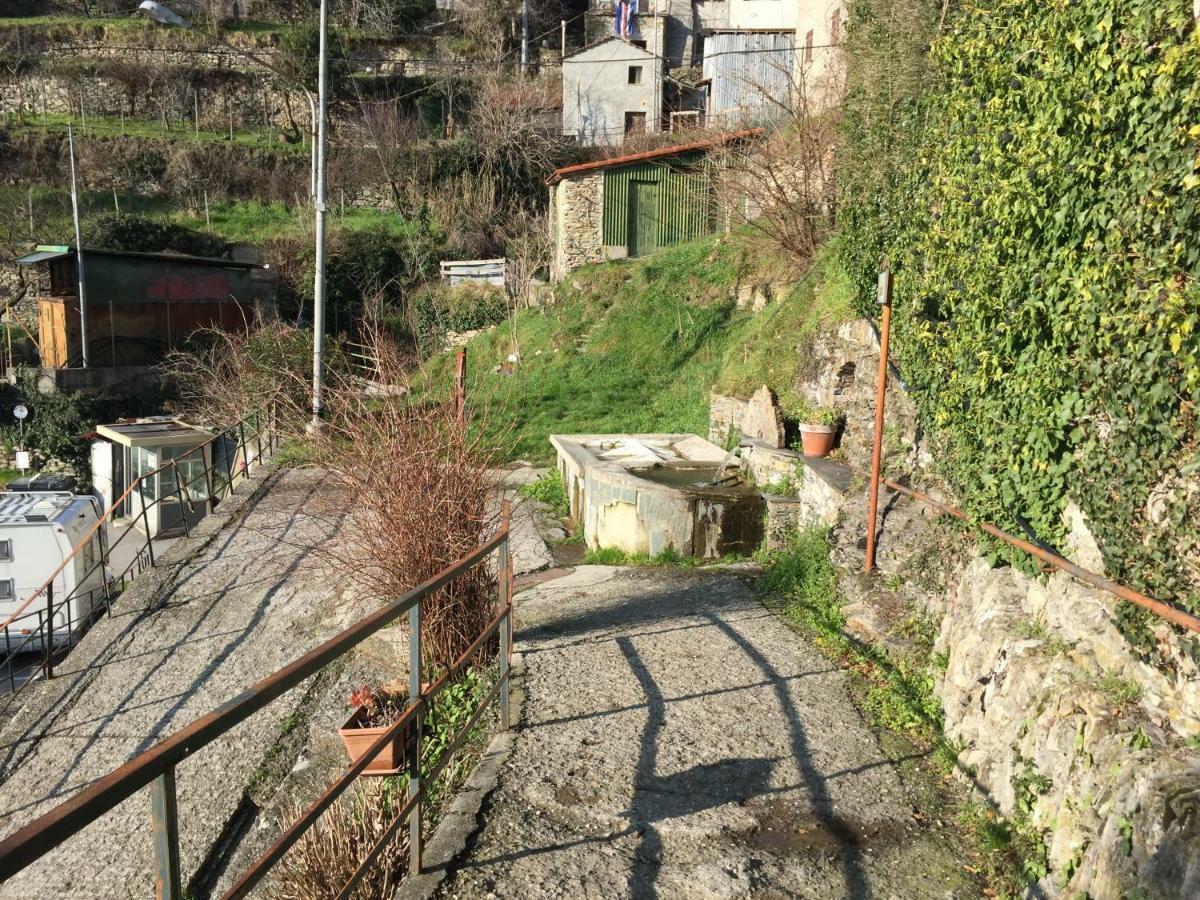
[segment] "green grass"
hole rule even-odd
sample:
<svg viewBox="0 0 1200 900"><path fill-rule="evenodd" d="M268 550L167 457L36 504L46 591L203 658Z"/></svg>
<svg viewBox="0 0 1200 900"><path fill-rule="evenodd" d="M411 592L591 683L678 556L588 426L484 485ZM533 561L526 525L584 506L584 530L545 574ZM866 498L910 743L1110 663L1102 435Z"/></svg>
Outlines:
<svg viewBox="0 0 1200 900"><path fill-rule="evenodd" d="M738 279L754 278L738 238L704 239L670 248L646 259L586 267L568 277L556 290L556 302L548 307L520 312L512 321L476 337L468 345L468 392L474 409L483 411L477 425L508 457L548 462L552 455L547 436L554 433L677 432L708 433L709 390L714 385L747 395L761 383L789 389L804 359L794 351L796 322L813 331L819 322L839 322L849 314L839 295L827 306L825 292L834 265L825 258L777 309L757 315L736 308L731 294ZM454 354L440 354L423 367L427 382L438 394L450 389ZM520 363L513 367L506 358L519 351Z"/></svg>
<svg viewBox="0 0 1200 900"><path fill-rule="evenodd" d="M89 115L82 119L74 115L30 112L21 117L9 112L4 118L4 126L13 131L38 131L66 133L68 124L72 125L79 138L103 136L202 142L268 148L274 151L309 154L308 145L303 143L288 144L278 141L279 128L234 129L232 141L228 129L209 130L202 127L198 133L190 122L176 120L168 122L168 127L164 128L161 120L149 118Z"/></svg>
<svg viewBox="0 0 1200 900"><path fill-rule="evenodd" d="M136 29L148 28L151 23L147 19L140 16L118 17L95 17L60 15L44 15L40 16L0 17L0 28L61 26Z"/></svg>
<svg viewBox="0 0 1200 900"><path fill-rule="evenodd" d="M619 548L598 548L586 551L583 562L588 565L634 566L649 567L672 567L691 568L701 565L699 558L683 556L672 548L668 548L652 556L645 553L629 553Z"/></svg>
<svg viewBox="0 0 1200 900"><path fill-rule="evenodd" d="M534 482L522 485L518 489L517 494L522 497L539 501L548 505L556 516L561 519L567 518L570 514L568 498L560 475L556 468L552 470Z"/></svg>
<svg viewBox="0 0 1200 900"><path fill-rule="evenodd" d="M310 235L313 228L313 211L307 206L288 207L283 204L252 201L214 201L208 206L213 233L230 242L258 243L277 237ZM0 205L27 211L30 195L33 202L35 226L32 234L23 233L19 236L40 244L70 239L71 215L69 191L42 187L32 188L0 187ZM203 210L192 211L179 207L167 197L117 192L117 202L122 213L164 218L201 232L207 228ZM411 224L397 214L377 209L347 208L344 217L336 205L330 207L329 224L331 232L340 229L352 231L383 227L392 235L403 234L411 228ZM81 217L85 220L94 215L113 212L115 208L112 191L80 190Z"/></svg>

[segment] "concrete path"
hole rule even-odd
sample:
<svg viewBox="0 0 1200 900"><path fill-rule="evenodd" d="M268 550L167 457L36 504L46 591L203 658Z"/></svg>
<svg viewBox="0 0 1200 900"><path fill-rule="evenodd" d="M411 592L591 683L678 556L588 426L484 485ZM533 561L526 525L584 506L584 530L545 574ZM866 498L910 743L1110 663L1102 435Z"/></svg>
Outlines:
<svg viewBox="0 0 1200 900"><path fill-rule="evenodd" d="M914 792L848 698L846 675L803 642L759 602L748 582L733 574L586 567L518 595L516 649L522 656L523 717L511 752L465 851L451 863L441 896L468 898L758 897L935 898L979 896L947 836L914 821Z"/></svg>
<svg viewBox="0 0 1200 900"><path fill-rule="evenodd" d="M335 538L339 524L335 507L321 502L326 480L318 471L288 471L271 478L268 488L240 498L242 506L227 524L206 520L209 536L192 537L192 554L145 573L59 667L54 680L41 686L4 732L0 747L0 833L8 834L57 805L160 739L188 724L329 636L337 624L330 608L340 589L319 564L314 549ZM3 899L153 897L149 792L142 791L0 887ZM237 821L248 787L300 696L295 690L185 762L177 772L183 878L186 883Z"/></svg>

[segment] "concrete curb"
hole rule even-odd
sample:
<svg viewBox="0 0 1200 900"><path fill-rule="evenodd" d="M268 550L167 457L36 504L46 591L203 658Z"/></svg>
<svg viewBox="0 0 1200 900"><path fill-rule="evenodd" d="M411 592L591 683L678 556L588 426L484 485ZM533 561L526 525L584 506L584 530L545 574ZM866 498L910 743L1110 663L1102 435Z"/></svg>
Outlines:
<svg viewBox="0 0 1200 900"><path fill-rule="evenodd" d="M498 784L501 769L513 750L517 730L523 717L524 693L523 687L524 661L522 654L514 652L510 680L510 729L493 736L472 774L452 801L436 831L426 844L423 861L425 870L420 875L407 878L393 895L394 900L428 900L445 880L455 859L462 853L480 825L480 813L486 800Z"/></svg>

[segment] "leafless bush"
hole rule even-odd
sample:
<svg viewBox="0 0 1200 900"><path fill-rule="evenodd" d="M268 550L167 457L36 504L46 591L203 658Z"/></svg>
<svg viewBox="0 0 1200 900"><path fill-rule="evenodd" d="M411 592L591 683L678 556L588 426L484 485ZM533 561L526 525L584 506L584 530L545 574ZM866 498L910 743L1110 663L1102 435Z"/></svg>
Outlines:
<svg viewBox="0 0 1200 900"><path fill-rule="evenodd" d="M359 779L348 797L344 795L323 814L273 870L269 893L273 900L328 900L338 895L369 851L381 837L405 801L405 796L392 779ZM407 868L408 843L406 829L400 829L352 895L357 900L390 896ZM284 821L291 822L299 818L304 809L297 803L289 809Z"/></svg>
<svg viewBox="0 0 1200 900"><path fill-rule="evenodd" d="M197 421L214 425L227 425L270 406L279 418L278 424L285 432L302 433L310 402L312 333L280 322L248 323L248 330L226 331L214 328L202 330L193 335L189 348L171 351L163 362L163 371L177 386L182 410ZM341 366L339 349L334 347L331 354L337 367Z"/></svg>
<svg viewBox="0 0 1200 900"><path fill-rule="evenodd" d="M545 212L534 213L522 210L510 218L504 227L505 253L508 263L508 286L513 299L518 305L531 306L533 284L538 275L548 271L553 247L549 229L548 217Z"/></svg>
<svg viewBox="0 0 1200 900"><path fill-rule="evenodd" d="M386 396L374 396L352 372L330 377L327 395L325 427L313 438L313 455L345 490L345 507L354 523L350 544L330 551L335 566L382 598L396 598L475 549L484 539L495 513L488 505L495 486L490 469L494 454L473 431L459 425L453 404L436 400L413 402L401 388L408 382L403 358L392 341L380 332L369 331L367 339L375 366L374 381L391 387ZM422 639L429 665L443 668L456 659L482 631L494 614L494 579L485 566L477 566L423 601Z"/></svg>
<svg viewBox="0 0 1200 900"><path fill-rule="evenodd" d="M558 103L552 83L512 77L498 73L489 73L481 77L469 122L469 130L480 150L484 173L502 184L522 185L531 179L537 180L552 171L564 147L564 139L546 117Z"/></svg>
<svg viewBox="0 0 1200 900"><path fill-rule="evenodd" d="M796 78L787 100L778 102L773 122L763 140L729 145L718 158L723 171L721 203L732 224L742 224L799 263L808 261L832 231L836 209L835 158L839 132L837 111L811 99L803 75Z"/></svg>

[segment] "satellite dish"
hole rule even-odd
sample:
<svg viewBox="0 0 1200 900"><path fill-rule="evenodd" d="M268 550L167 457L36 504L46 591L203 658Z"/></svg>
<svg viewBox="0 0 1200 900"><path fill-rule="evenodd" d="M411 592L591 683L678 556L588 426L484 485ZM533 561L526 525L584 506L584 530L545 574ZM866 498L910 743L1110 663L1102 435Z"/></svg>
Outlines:
<svg viewBox="0 0 1200 900"><path fill-rule="evenodd" d="M28 410L26 406L22 404L19 404L13 408L13 413L14 417L19 420L24 420L28 415Z"/></svg>
<svg viewBox="0 0 1200 900"><path fill-rule="evenodd" d="M191 22L163 5L153 0L145 0L138 7L139 11L146 13L150 18L162 24L187 28L191 28Z"/></svg>

